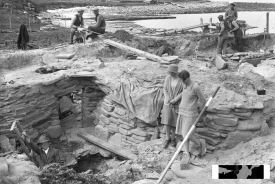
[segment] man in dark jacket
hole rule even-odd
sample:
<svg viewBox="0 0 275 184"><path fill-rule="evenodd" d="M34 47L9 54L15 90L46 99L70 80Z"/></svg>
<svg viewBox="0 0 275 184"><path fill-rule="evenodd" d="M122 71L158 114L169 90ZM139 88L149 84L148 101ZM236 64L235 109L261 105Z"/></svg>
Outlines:
<svg viewBox="0 0 275 184"><path fill-rule="evenodd" d="M40 158L38 162L40 167L42 168L46 165L52 163L56 163L60 161L59 154L58 150L50 146L50 142L48 138L46 136L42 135L39 139L37 143L37 145L27 136L25 132L23 134L23 139L29 143L31 148L35 153L39 155Z"/></svg>
<svg viewBox="0 0 275 184"><path fill-rule="evenodd" d="M80 9L79 11L78 9L78 12L74 17L72 20L71 25L71 36L70 38L71 40L70 44L74 43L73 42L73 38L75 34L75 32L79 29L77 28L82 28L84 27L84 23L83 16L84 10Z"/></svg>

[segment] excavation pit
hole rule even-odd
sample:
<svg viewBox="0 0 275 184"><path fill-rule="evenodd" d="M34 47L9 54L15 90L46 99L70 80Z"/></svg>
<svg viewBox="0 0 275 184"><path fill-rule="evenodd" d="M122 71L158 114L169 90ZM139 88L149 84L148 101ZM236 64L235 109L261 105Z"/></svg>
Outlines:
<svg viewBox="0 0 275 184"><path fill-rule="evenodd" d="M0 97L2 101L0 105L1 134L6 134L11 140L12 136L9 131L11 123L16 119L21 119L23 126L31 137L37 138L42 134L47 133L51 139L59 139L69 142L79 142L81 146L69 151L75 158L79 158L76 171L84 172L90 169L95 173L100 173L106 170L105 162L114 155L110 151L94 145L77 136L79 132L88 133L128 151L141 155L149 148L151 157L145 157L139 162L146 168L146 172L161 171L174 151L161 155L163 159L155 160L154 145L161 145L165 136L165 130L157 121L162 107L163 99L162 88L164 80L167 75L166 68L161 66L157 63L145 59L137 60L128 60L120 56L126 53L118 49L110 48L100 42L86 44L81 44L65 48L9 53L5 53L5 61L0 63L6 71L2 80L7 81L14 80L13 84L2 85ZM207 116L198 123L195 136L205 139L207 143L207 154L213 154L216 150L233 148L241 142L270 134L270 127L274 126L274 114L275 100L272 91L273 82L262 82L266 79L254 73L239 74L236 70L229 70L217 71L212 63L208 61L209 67L207 67L205 61L197 60L183 60L179 62L179 70L186 69L191 73L191 78L199 84L206 98L210 97L217 86L221 84L221 90L211 104L207 112ZM126 41L125 43L143 50L149 45L152 53L158 48L154 45L162 39L145 38L141 39L136 39L131 43ZM141 167L133 161L126 161L125 169L132 170L126 173L132 176L131 182L145 177ZM68 67L68 69L42 75L34 71L41 66L40 62L47 64L60 64ZM58 53L76 53L73 59L61 61L55 58ZM192 55L193 42L185 43L181 40L182 49L187 48L188 52ZM266 95L258 95L253 87L259 85L266 90ZM98 169L92 164L86 164L87 159L93 163L99 163L104 166L105 170ZM104 57L105 68L98 68L98 57ZM114 171L116 176L127 177L120 173ZM153 103L156 108L151 108ZM60 145L55 145L57 149Z"/></svg>

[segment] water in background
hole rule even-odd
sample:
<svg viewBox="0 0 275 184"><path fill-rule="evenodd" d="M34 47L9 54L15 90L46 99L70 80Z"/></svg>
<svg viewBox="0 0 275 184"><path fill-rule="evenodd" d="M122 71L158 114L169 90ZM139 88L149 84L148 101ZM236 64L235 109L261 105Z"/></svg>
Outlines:
<svg viewBox="0 0 275 184"><path fill-rule="evenodd" d="M218 18L217 20L218 15L224 15L224 13L207 13L205 14L186 14L172 15L176 17L176 19L170 19L148 20L143 20L135 21L136 24L149 28L155 28L174 29L178 29L191 26L200 24L200 19L202 16L204 24L205 23L209 23L209 20L212 16L212 22L215 23L219 23ZM238 12L238 19L241 20L245 20L248 25L252 26L256 26L259 28L250 29L246 31L246 34L250 34L259 33L263 32L265 27L266 27L266 12L260 11L262 12ZM275 33L275 12L270 12L269 15L269 32L271 33ZM197 28L199 29L192 29L195 31L201 31L201 29Z"/></svg>
<svg viewBox="0 0 275 184"><path fill-rule="evenodd" d="M275 1L273 0L210 0L214 2L215 1L229 2L230 3L237 2L241 2L256 3L275 3Z"/></svg>
<svg viewBox="0 0 275 184"><path fill-rule="evenodd" d="M174 29L178 29L195 25L200 24L200 19L202 16L204 24L205 23L209 23L209 20L212 16L212 22L214 23L218 23L217 15L224 15L224 12L221 13L215 13L193 14L182 14L172 15L176 17L176 19L163 19L143 20L135 21L133 22L137 24L143 26L147 28L155 28ZM262 11L256 12L257 11L254 11L250 12L238 12L238 19L241 20L245 20L248 25L252 26L256 26L259 28L250 29L246 31L246 34L250 34L259 33L263 32L266 27L266 12ZM275 12L269 12L269 32L271 33L275 33ZM90 18L88 19L84 19L85 25L85 27L94 23L95 23L94 19L90 19L91 15L86 15L87 17L84 14L84 18ZM60 26L65 27L69 27L71 22L71 20L62 20L60 21L59 22ZM202 31L200 30L202 29L198 28L197 29L193 29L193 31ZM71 13L67 15L67 17L71 17L74 15Z"/></svg>

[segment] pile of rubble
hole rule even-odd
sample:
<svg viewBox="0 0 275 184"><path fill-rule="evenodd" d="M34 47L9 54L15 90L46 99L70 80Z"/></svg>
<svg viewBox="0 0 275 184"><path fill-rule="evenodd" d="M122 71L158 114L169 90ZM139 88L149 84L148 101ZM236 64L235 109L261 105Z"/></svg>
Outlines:
<svg viewBox="0 0 275 184"><path fill-rule="evenodd" d="M89 170L84 173L77 173L75 170L67 168L55 163L45 166L42 170L42 173L40 177L40 180L42 184L48 184L46 183L57 184L88 184L92 183L99 184L105 184L106 182L101 180L94 177L93 173Z"/></svg>

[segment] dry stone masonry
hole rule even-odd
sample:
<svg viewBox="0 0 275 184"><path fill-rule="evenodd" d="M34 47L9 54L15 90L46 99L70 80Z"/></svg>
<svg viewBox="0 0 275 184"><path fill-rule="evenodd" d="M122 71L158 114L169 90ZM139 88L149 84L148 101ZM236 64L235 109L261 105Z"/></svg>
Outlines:
<svg viewBox="0 0 275 184"><path fill-rule="evenodd" d="M6 137L10 138L9 142L16 136L9 131L11 125L14 120L20 120L23 127L32 138L37 138L39 134L47 133L52 138L59 138L67 129L88 127L93 125L98 122L100 114L100 101L105 95L105 93L101 91L93 81L93 79L87 78L63 78L57 81L54 81L32 86L19 86L12 88L1 89L0 98L0 135L1 149L10 150ZM70 98L71 95L75 96L74 99Z"/></svg>
<svg viewBox="0 0 275 184"><path fill-rule="evenodd" d="M96 127L96 132L101 132L97 135L103 139L127 149L131 150L135 152L137 151L137 145L140 143L151 140L151 138L154 133L154 127L150 127L144 122L138 119L131 116L129 111L122 106L111 100L111 99L108 95L103 101L101 110L102 114L100 116L98 125Z"/></svg>

